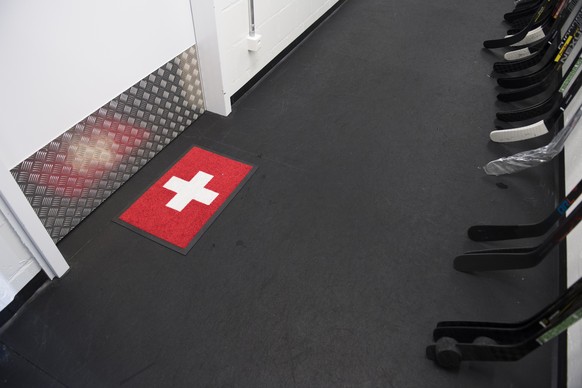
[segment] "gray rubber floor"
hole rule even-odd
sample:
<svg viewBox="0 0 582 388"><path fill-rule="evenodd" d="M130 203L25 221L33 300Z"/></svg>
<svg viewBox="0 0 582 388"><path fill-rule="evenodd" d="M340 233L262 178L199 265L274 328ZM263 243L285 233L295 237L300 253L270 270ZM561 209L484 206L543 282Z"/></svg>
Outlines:
<svg viewBox="0 0 582 388"><path fill-rule="evenodd" d="M436 321L450 319L512 321L526 318L556 297L558 290L558 254L554 251L540 266L527 270L471 275L455 272L451 259L466 250L497 246L470 242L465 235L468 226L479 223L534 223L550 213L557 197L553 164L501 179L486 176L480 167L492 159L543 144L547 139L509 146L488 142L495 112L503 107L495 102L495 81L487 76L498 56L481 49L482 40L504 36L503 13L512 9L512 0L421 1L348 0L236 104L228 119L207 112L58 245L72 266L68 275L45 286L0 332L5 352L0 364L5 387L351 387L432 388L551 387L556 380L556 344L549 345L514 363L467 363L457 372L442 370L424 357ZM111 221L193 144L258 165L257 172L186 257L146 239ZM502 244L530 246L539 239Z"/></svg>

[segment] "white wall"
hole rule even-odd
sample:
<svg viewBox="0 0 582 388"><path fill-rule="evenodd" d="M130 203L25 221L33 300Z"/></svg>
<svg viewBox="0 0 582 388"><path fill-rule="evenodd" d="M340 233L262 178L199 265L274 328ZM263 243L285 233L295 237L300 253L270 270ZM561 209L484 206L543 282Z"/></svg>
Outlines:
<svg viewBox="0 0 582 388"><path fill-rule="evenodd" d="M248 0L214 0L213 6L200 0L191 0L196 28L197 42L200 51L201 69L207 106L207 110L226 115L231 111L229 99L236 92L339 0L255 0L255 19L257 34L261 35L261 49L255 52L248 51L247 40L249 24ZM206 25L215 25L215 34L208 35L208 28L201 28Z"/></svg>
<svg viewBox="0 0 582 388"><path fill-rule="evenodd" d="M0 157L6 166L13 167L135 83L195 43L189 0L101 0L97 2L86 0L5 0L0 3L0 113L2 120L0 128Z"/></svg>
<svg viewBox="0 0 582 388"><path fill-rule="evenodd" d="M565 153L566 165L566 194L582 177L582 124L579 124L566 143ZM582 323L578 321L568 332L568 387L573 388L582 387L582 368L580 368L580 360L582 360ZM570 233L567 239L568 257L568 285L570 285L582 277L582 225L580 225ZM573 101L572 105L579 106L580 96ZM582 203L582 200L578 200L573 206ZM569 116L574 112L568 112Z"/></svg>

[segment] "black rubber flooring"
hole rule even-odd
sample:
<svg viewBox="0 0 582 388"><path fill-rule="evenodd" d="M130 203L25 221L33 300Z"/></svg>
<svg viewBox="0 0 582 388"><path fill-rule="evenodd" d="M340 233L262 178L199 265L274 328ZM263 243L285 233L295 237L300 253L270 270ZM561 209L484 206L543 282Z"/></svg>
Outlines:
<svg viewBox="0 0 582 388"><path fill-rule="evenodd" d="M558 255L555 251L539 266L529 270L470 275L452 269L452 258L464 251L492 246L468 241L464 232L470 224L536 222L552 211L556 197L553 164L508 177L486 177L480 167L494 158L537 146L548 139L510 146L489 143L488 136L496 109L494 81L488 75L497 56L481 49L482 40L505 35L501 15L512 8L512 0L423 1L349 0L237 103L228 119L207 112L58 245L72 266L68 275L45 286L0 332L5 349L1 363L3 385L13 387L435 387L526 387L550 387L557 380L556 344L542 348L515 363L467 363L457 372L444 371L425 359L425 346L431 343L431 331L438 320L462 319L512 321L528 317L554 298L558 291ZM257 172L186 257L181 256L110 221L194 144L258 165ZM504 244L525 246L537 243L531 240Z"/></svg>

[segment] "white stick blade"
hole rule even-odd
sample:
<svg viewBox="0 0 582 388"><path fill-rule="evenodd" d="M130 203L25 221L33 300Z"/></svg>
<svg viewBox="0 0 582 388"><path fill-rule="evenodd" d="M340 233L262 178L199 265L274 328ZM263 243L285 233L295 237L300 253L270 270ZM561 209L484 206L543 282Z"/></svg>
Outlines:
<svg viewBox="0 0 582 388"><path fill-rule="evenodd" d="M521 49L510 51L504 54L504 59L508 61L512 61L522 59L530 56L534 54L530 52L529 48L524 48L522 49Z"/></svg>
<svg viewBox="0 0 582 388"><path fill-rule="evenodd" d="M495 130L490 133L490 139L495 142L502 143L519 141L533 138L541 136L548 133L549 131L545 124L543 120L536 123L530 125L517 128L499 130Z"/></svg>

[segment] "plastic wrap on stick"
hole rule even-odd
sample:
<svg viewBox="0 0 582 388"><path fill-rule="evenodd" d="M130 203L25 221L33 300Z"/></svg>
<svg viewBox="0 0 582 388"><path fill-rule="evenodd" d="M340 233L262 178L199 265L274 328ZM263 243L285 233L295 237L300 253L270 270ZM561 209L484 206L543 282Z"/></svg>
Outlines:
<svg viewBox="0 0 582 388"><path fill-rule="evenodd" d="M521 152L508 157L504 157L490 162L483 168L486 174L496 176L515 173L550 161L563 150L566 140L570 134L577 125L582 115L582 105L580 105L574 115L566 124L562 130L557 133L550 143L545 146L532 150Z"/></svg>

